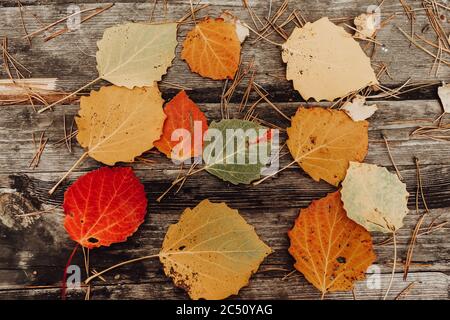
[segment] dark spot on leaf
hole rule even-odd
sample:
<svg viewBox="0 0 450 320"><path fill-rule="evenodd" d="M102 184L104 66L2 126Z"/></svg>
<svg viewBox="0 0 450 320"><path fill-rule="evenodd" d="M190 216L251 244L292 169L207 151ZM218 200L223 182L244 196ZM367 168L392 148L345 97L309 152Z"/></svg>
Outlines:
<svg viewBox="0 0 450 320"><path fill-rule="evenodd" d="M88 239L88 243L89 242L93 244L98 243L98 239L91 237Z"/></svg>
<svg viewBox="0 0 450 320"><path fill-rule="evenodd" d="M340 263L346 263L346 258L344 257L338 257L336 260Z"/></svg>

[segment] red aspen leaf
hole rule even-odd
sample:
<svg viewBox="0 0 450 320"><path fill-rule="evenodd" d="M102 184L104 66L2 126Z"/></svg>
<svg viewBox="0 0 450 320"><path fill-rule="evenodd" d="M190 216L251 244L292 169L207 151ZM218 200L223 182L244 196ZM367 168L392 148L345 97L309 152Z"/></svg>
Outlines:
<svg viewBox="0 0 450 320"><path fill-rule="evenodd" d="M83 246L90 249L102 246L108 246L114 243L123 242L134 233L143 221L146 213L147 201L143 186L130 168L120 167L114 168L105 167L83 175L65 191L63 208L65 213L64 226L71 238Z"/></svg>
<svg viewBox="0 0 450 320"><path fill-rule="evenodd" d="M211 78L215 80L227 79L233 79L238 68L240 59L241 44L237 34L235 23L227 22L220 18L214 19L210 18L206 18L197 24L188 34L183 44L183 49L181 53L182 59L186 60L189 66L192 71L201 75L201 76Z"/></svg>
<svg viewBox="0 0 450 320"><path fill-rule="evenodd" d="M373 249L371 234L361 226L348 218L338 191L327 195L325 198L313 201L309 207L301 210L293 228L288 233L291 243L289 251L296 261L295 268L303 274L305 278L324 294L328 292L339 291L348 291L352 289L355 281L364 279L366 270L376 259Z"/></svg>
<svg viewBox="0 0 450 320"><path fill-rule="evenodd" d="M193 157L201 156L203 148L203 134L208 128L207 120L204 114L199 108L188 96L184 90L178 93L171 101L166 104L164 111L167 116L163 129L163 133L160 139L154 143L157 149L169 158L174 158L178 160L183 161ZM183 137L175 141L172 140L172 135L176 129L186 129L190 134L191 139L183 139ZM181 143L180 148L177 148L178 154L171 155L173 148ZM183 154L183 150L190 150L189 154ZM194 139L198 139L200 137L196 144Z"/></svg>

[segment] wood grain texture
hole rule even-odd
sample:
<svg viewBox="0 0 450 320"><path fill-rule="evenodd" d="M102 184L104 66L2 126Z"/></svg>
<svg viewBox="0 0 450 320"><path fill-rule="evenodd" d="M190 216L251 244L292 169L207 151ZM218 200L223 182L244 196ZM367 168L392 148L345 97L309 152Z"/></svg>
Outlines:
<svg viewBox="0 0 450 320"><path fill-rule="evenodd" d="M0 34L10 39L10 51L25 65L29 67L34 77L57 77L59 89L68 91L77 89L97 77L95 62L96 42L101 38L105 28L128 21L148 21L151 15L154 1L119 1L110 9L83 24L80 30L65 34L45 43L40 36L36 37L31 48L26 40L22 39L23 33L20 22L20 13L13 1L6 1L0 9L0 16L4 17ZM420 50L413 48L396 27L409 30L408 21L403 15L399 15L380 31L377 40L387 46L388 52L377 50L372 60L374 65L384 62L388 67L394 79L384 76L381 80L382 84L389 86L398 86L408 79L423 81L450 80L448 69L442 68L437 78L430 72L434 59ZM258 71L256 81L274 94L277 101L287 101L291 98L300 99L298 93L292 94L292 83L285 79L285 66L282 61L279 47L264 41L260 41L253 45L254 35L244 43L242 60L246 62L253 58ZM31 5L24 8L24 19L29 33L67 15L68 3L78 3L81 9L98 7L98 3L110 3L105 1L28 1L22 3ZM295 8L301 9L310 21L314 21L323 16L334 18L353 17L366 11L368 6L373 4L371 0L355 1L326 0L313 2L291 2L286 15ZM181 43L177 48L177 57L164 80L196 88L196 94L211 102L217 101L217 96L221 93L222 82L205 79L191 72L185 62L180 59ZM243 22L253 25L248 12L242 8L242 0L212 0L209 7L199 14L215 16L226 10L238 15ZM175 20L185 15L190 8L188 0L168 1L167 16L162 5L156 7L154 21ZM398 1L390 1L383 5L382 14L386 19L394 13L401 13L403 9ZM263 19L268 13L268 5L266 1L249 1L255 12ZM404 98L431 97L434 91L424 89ZM182 25L178 36L180 40L184 38L191 25ZM418 14L417 23L421 28L427 25L426 17L422 14ZM273 4L273 11L281 4L282 0L275 0ZM431 30L423 35L430 39L434 39ZM270 37L281 44L282 38L274 35ZM409 1L416 7L420 7L420 1ZM293 28L291 24L287 29L289 34Z"/></svg>
<svg viewBox="0 0 450 320"><path fill-rule="evenodd" d="M237 299L241 300L278 299L291 299L295 296L295 300L320 299L320 295L300 277L282 281L280 277L274 279L274 274L268 272L266 276L260 274L255 276L249 286L242 289ZM149 298L149 293L157 290L158 296L153 298L158 300L169 299L178 299L185 296L181 289L173 288L172 283L167 280L157 281L144 282L116 285L111 285L106 283L96 285L91 288L92 299L136 299ZM404 282L398 276L392 287L392 293L388 298L393 299L412 282L415 283L408 292L401 296L398 300L448 300L448 277L441 273L412 273L409 282ZM54 287L38 289L13 289L3 292L2 297L13 299L43 299L60 299L60 289ZM354 290L356 298L362 300L377 300L381 298L385 289L382 285L381 289L369 289L365 283L359 283ZM325 296L325 299L332 299L353 300L352 292L346 293L335 293ZM85 289L74 290L68 290L67 297L70 299L85 299ZM382 283L388 283L388 275L381 275ZM162 277L162 271L155 276Z"/></svg>
<svg viewBox="0 0 450 320"><path fill-rule="evenodd" d="M157 252L169 224L175 223L185 207L192 207L206 197L214 201L226 201L231 207L239 209L249 223L255 226L258 233L276 251L263 264L262 269L284 269L287 271L271 271L265 276L280 280L292 267L293 262L287 251L288 243L286 232L291 228L300 208L306 207L314 199L322 197L336 189L325 183L316 183L295 166L259 186L231 186L206 173L200 173L190 179L178 194L171 193L159 204L155 200L178 174L178 169L168 160L157 154L149 154L148 158L154 160L154 164L146 165L140 163L132 164L139 178L143 181L150 203L147 221L128 242L92 252L92 266L100 270L120 261ZM4 151L0 160L0 183L6 190L24 195L37 211L54 207L59 208L63 200L64 187L60 188L54 196L50 197L46 194L54 183L73 163L82 152L81 148L74 143L74 154L70 154L65 147L56 147L51 143L63 137L63 112L68 120L76 113L77 106L60 107L49 113L37 115L30 106L4 106L0 126L0 142ZM408 136L418 125L427 125L440 111L440 105L435 101L400 101L396 102L378 102L380 110L371 121L370 132L371 142L367 161L392 168L385 146L380 137L381 133L389 137L392 152L411 194L415 193L416 175L413 157L417 155L423 164L422 173L425 193L432 213L425 223L426 227L434 217L441 221L450 220L450 182L448 178L450 170L449 158L440 156L449 152L448 143L413 139ZM61 277L59 273L73 246L62 226L62 213L58 208L55 213L42 214L27 230L25 238L22 227L1 227L6 239L0 264L0 282L5 290L21 286L44 284L57 286ZM447 227L419 239L411 272L450 272L448 257L450 250ZM126 298L115 290L114 285L147 282L160 285L162 281L160 267L158 261L150 261L118 270L106 277L111 284L98 292L105 295ZM34 152L34 145L30 135L44 130L51 141L43 154L41 166L34 170L28 169L28 163ZM412 210L399 234L399 257L405 258L407 245L419 214ZM376 246L377 260L381 272L388 273L392 265L392 245ZM260 117L284 126L288 125L267 104L258 106ZM199 105L209 119L220 119L220 105L207 103ZM94 160L88 160L73 174L65 186L82 174L99 166ZM165 295L144 294L141 298L186 297L175 289ZM285 290L291 294L271 297L307 298L303 285L301 290ZM278 104L287 115L294 115L298 103ZM42 297L51 297L58 293L55 289L39 291ZM380 234L374 234L374 243L381 243L386 237ZM376 297L377 293L367 291L363 293L364 298ZM411 196L408 206L413 210L415 198ZM286 155L281 164L290 163L290 157ZM16 290L17 296L22 296L28 291ZM256 292L249 292L248 298L257 298ZM16 265L21 267L11 271L10 265ZM22 214L32 211L28 206ZM237 109L237 105L230 105L231 110ZM80 255L76 263L82 264ZM113 278L119 273L120 280ZM313 290L307 293L314 297Z"/></svg>
<svg viewBox="0 0 450 320"><path fill-rule="evenodd" d="M58 299L63 270L74 244L68 237L62 225L63 217L61 207L65 188L79 176L101 165L90 158L79 167L51 198L47 192L83 153L74 139L72 155L64 146L56 147L55 142L63 138L63 115L68 127L78 110L77 104L57 107L53 111L37 114L30 105L0 106L0 208L0 289L0 299ZM316 183L295 165L259 186L232 186L204 172L191 177L178 194L170 193L160 204L155 201L178 175L178 168L162 155L151 152L144 157L155 161L151 164L137 163L131 164L144 185L149 201L148 215L144 224L128 242L91 252L91 266L98 271L122 261L158 252L169 225L178 221L181 212L187 207L193 207L206 198L216 202L223 201L240 212L249 223L254 224L257 234L276 251L266 259L259 271L236 299L317 299L321 296L298 272L287 280L282 280L293 268L293 259L289 256L287 232L292 227L299 210L336 189L324 182ZM411 195L408 205L411 211L398 235L399 250L398 268L391 294L392 299L411 282L416 282L405 299L449 299L450 239L448 226L429 234L419 237L407 282L402 280L402 266L412 231L424 208L421 202L417 213L415 207L416 171L414 157L420 158L425 195L431 212L423 224L426 228L435 218L437 223L450 220L450 143L409 136L417 127L430 124L443 112L433 87L402 96L400 101L375 101L380 110L370 119L369 152L366 162L385 166L394 171L381 135L387 136L392 153ZM153 5L149 0L117 1L114 7L82 25L81 30L64 35L45 43L37 36L30 48L23 36L16 0L1 0L0 5L0 36L7 35L10 40L10 51L33 72L32 77L57 77L59 89L67 91L75 89L97 77L95 62L96 41L100 38L105 28L126 21L144 21L149 19ZM188 296L164 276L160 263L155 259L119 268L105 275L106 282L94 281L92 289L92 299L184 299ZM429 71L434 59L411 47L395 26L408 30L408 23L404 15L400 15L380 32L378 40L388 45L388 53L377 52L373 61L388 63L393 79L384 76L381 82L388 86L397 86L410 77L418 81L450 80L449 70L443 67L437 78ZM258 69L257 82L271 92L270 99L288 116L294 115L302 100L285 78L285 66L282 62L279 48L264 41L253 44L254 35L243 45L244 62L254 57ZM164 80L194 88L189 94L211 121L221 119L220 98L223 82L204 79L190 72L185 62L180 60L181 44L177 49L177 57ZM24 4L25 22L30 32L42 26L32 14L36 14L44 25L65 16L68 4L77 3L82 9L110 2L94 0L20 0ZM334 18L355 16L365 11L373 1L291 1L288 9L300 8L308 19L313 20L326 15ZM387 236L375 233L374 240L377 257L375 270L380 272L381 288L374 288L366 281L359 282L355 291L358 299L379 299L384 292L392 266L393 244L379 245ZM252 21L239 0L210 0L211 6L198 16L205 14L216 15L224 9L233 12L250 25ZM44 130L49 141L39 166L33 170L28 165L35 151L32 134L39 136ZM258 117L283 128L290 125L267 104L257 106ZM178 19L189 9L189 0L169 0L167 19ZM382 8L383 18L403 10L398 1L387 1ZM236 92L229 107L233 117L243 117L236 111L245 86L241 86ZM268 14L267 1L248 1L261 18ZM69 291L69 298L84 299L85 289ZM164 99L169 100L178 91L161 86ZM163 5L158 5L155 12L155 21L165 20ZM326 297L336 299L352 299L351 293L338 293ZM84 270L82 254L78 252L73 262ZM190 26L181 26L179 40L183 39ZM51 211L39 215L19 216L44 209ZM426 26L426 19L419 14L417 25ZM281 167L291 161L290 154L281 159ZM420 1L409 1L414 7L420 7ZM283 1L273 0L273 9ZM272 35L273 40L281 42L281 38ZM0 77L6 77L1 68Z"/></svg>

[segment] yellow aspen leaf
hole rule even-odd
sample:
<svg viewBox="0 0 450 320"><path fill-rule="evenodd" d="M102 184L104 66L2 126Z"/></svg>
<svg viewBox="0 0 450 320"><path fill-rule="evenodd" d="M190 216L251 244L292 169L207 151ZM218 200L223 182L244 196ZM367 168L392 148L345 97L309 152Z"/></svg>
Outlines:
<svg viewBox="0 0 450 320"><path fill-rule="evenodd" d="M236 295L242 287L247 285L252 274L256 272L265 257L271 253L271 249L260 240L253 227L247 223L237 210L230 209L225 203L212 203L208 200L204 200L193 209L187 208L183 213L178 223L170 226L164 240L159 257L164 267L164 271L167 276L171 277L176 285L186 290L191 298L196 300L201 298L213 300L224 299L232 295Z"/></svg>
<svg viewBox="0 0 450 320"><path fill-rule="evenodd" d="M186 60L189 66L192 71L201 75L201 76L211 78L215 80L227 79L233 79L237 70L239 65L241 45L236 30L236 25L221 18L214 19L210 18L207 18L197 23L193 29L188 33L183 45L183 49L181 55L182 59Z"/></svg>
<svg viewBox="0 0 450 320"><path fill-rule="evenodd" d="M368 231L347 217L341 201L339 192L334 192L321 199L313 201L309 207L301 210L293 228L288 233L291 244L288 252L296 259L295 268L303 274L307 280L325 295L328 292L352 290L355 281L364 279L366 270L375 260L371 235Z"/></svg>
<svg viewBox="0 0 450 320"><path fill-rule="evenodd" d="M90 96L81 98L80 109L76 122L78 127L77 141L87 150L89 156L107 165L113 165L118 162L132 162L135 158L153 147L153 143L160 138L166 116L162 110L163 101L161 94L156 85L156 86L130 89L114 86L103 87L98 91L91 91Z"/></svg>
<svg viewBox="0 0 450 320"><path fill-rule="evenodd" d="M300 107L291 121L291 127L287 129L288 137L287 145L294 159L301 167L306 172L316 181L324 180L333 185L337 186L344 178L350 161L355 161L360 162L364 160L368 150L368 121L362 121L355 122L343 111L321 108L322 107L306 108Z"/></svg>

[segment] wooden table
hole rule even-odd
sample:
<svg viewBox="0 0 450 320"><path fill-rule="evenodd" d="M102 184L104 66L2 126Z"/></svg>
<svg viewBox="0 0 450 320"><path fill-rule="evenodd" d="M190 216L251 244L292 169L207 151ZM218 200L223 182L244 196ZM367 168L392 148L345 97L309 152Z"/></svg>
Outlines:
<svg viewBox="0 0 450 320"><path fill-rule="evenodd" d="M64 137L63 116L69 126L78 109L78 104L55 107L53 111L37 114L27 103L0 107L0 299L56 299L60 297L60 284L65 264L74 246L63 228L61 205L65 188L79 176L101 165L92 159L86 160L51 198L47 192L82 154L82 149L74 142L72 153L54 143ZM162 155L150 154L153 164L136 163L132 165L145 187L149 202L147 220L127 242L90 252L90 266L98 271L121 261L158 252L169 224L175 223L185 208L194 206L206 198L218 202L223 201L240 212L275 252L266 259L259 271L239 294L238 299L318 299L321 294L298 273L283 279L293 268L293 260L286 251L289 245L287 234L300 210L313 201L336 189L324 182L316 183L295 165L259 186L235 186L225 183L206 173L200 173L188 181L178 194L171 193L159 204L156 199L178 175L178 168ZM424 209L422 202L415 211L416 170L414 156L420 160L424 191L430 211L424 222L425 228L435 219L439 223L450 219L450 144L446 142L410 137L411 132L420 126L430 125L442 112L436 84L386 101L375 101L380 109L370 120L370 147L366 162L381 165L394 172L382 135L388 139L393 157L410 192L409 207L411 211L398 235L398 267L390 298L394 298L414 281L414 285L400 297L406 299L445 299L449 298L450 252L450 234L447 226L418 238L408 279L403 282L403 263L412 231ZM82 24L80 30L68 33L44 43L40 35L34 39L31 47L24 39L19 10L15 0L1 0L0 5L0 36L8 36L10 52L38 78L57 78L58 89L70 92L97 77L95 58L96 43L106 28L125 21L144 21L149 19L153 6L153 0L119 1L112 8ZM388 51L377 50L373 59L374 65L385 62L392 77L382 76L382 84L391 88L399 86L409 78L429 83L450 79L449 67L442 66L437 76L429 72L434 59L410 44L396 27L410 30L407 18L401 13L379 32L377 40L386 45ZM153 260L126 266L105 275L104 280L94 281L91 290L91 299L184 299L188 296L164 276L160 262ZM254 35L243 46L243 61L254 59L258 71L256 81L271 93L270 100L289 116L293 115L302 101L285 77L285 68L278 48L264 40L253 44ZM182 45L178 45L176 58L164 81L191 87L190 95L201 107L209 119L220 119L220 98L224 82L208 80L190 72L185 62L179 59ZM81 9L99 6L100 0L22 0L25 25L29 33L66 15L69 3L78 3ZM323 16L332 18L355 17L376 1L326 1L291 1L288 12L298 7L309 21L313 21ZM372 288L366 281L358 282L354 292L357 299L379 299L386 288L393 261L393 245L389 244L375 246L377 257L375 270L381 272L381 288ZM201 13L215 15L225 8L252 26L252 21L240 0L217 0ZM32 134L38 138L43 131L49 139L38 168L33 169L28 166L35 152ZM265 103L257 107L258 117L284 128L290 124ZM168 0L166 19L178 19L189 10L189 0ZM382 6L383 18L404 11L399 1L389 0ZM261 18L268 15L270 1L248 1ZM236 110L246 86L242 85L236 92L230 104L230 110ZM163 1L158 1L154 15L155 21L165 20ZM167 86L160 86L165 100L172 98L178 90ZM83 299L86 291L82 289L68 291L69 298ZM424 14L417 12L417 32L428 23ZM326 298L353 299L352 293L335 293ZM83 256L79 250L72 263L84 266ZM181 26L179 37L181 43L190 25ZM387 240L385 235L373 234L375 244ZM420 8L422 1L408 1L414 8ZM272 13L283 2L273 0ZM46 210L51 212L25 216L19 215ZM281 165L291 162L288 154L282 160ZM424 34L432 40L432 30ZM1 78L8 78L2 67Z"/></svg>

